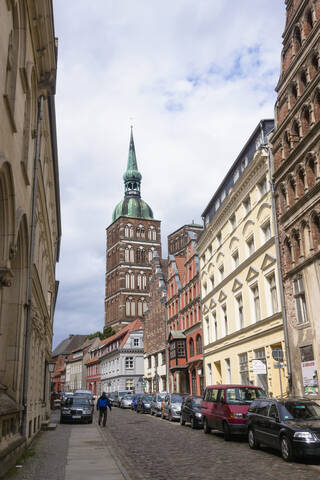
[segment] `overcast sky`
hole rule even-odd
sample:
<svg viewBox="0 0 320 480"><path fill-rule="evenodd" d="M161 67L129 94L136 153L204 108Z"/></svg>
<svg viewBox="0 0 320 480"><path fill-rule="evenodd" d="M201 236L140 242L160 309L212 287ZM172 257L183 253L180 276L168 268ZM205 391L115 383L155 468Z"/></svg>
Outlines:
<svg viewBox="0 0 320 480"><path fill-rule="evenodd" d="M273 118L276 86L279 77L282 40L285 18L285 0L121 0L54 0L55 30L59 41L56 103L60 176L62 223L62 249L56 275L60 285L54 324L54 346L70 333L86 333L104 329L105 229L110 224L114 207L123 198L124 190L122 177L127 163L131 118L133 117L134 135L138 166L142 176L142 197L152 208L156 219L161 220L163 255L167 255L167 235L187 222L201 222L201 214L231 165L261 118Z"/></svg>

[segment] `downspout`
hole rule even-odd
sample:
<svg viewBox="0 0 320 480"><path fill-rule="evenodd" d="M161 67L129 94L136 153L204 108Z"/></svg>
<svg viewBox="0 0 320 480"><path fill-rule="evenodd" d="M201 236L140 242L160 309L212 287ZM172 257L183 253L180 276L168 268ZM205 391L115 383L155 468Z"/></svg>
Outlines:
<svg viewBox="0 0 320 480"><path fill-rule="evenodd" d="M23 405L22 430L22 434L26 436L27 426L26 422L27 418L27 405L28 397L29 377L30 363L29 365L30 342L31 313L32 305L32 283L34 260L35 239L36 217L36 206L38 190L38 169L40 158L41 136L41 126L43 114L43 103L44 97L42 94L38 100L38 112L36 138L34 160L33 183L31 211L30 243L28 265L27 290L26 317L25 342L24 349L24 368L23 391Z"/></svg>
<svg viewBox="0 0 320 480"><path fill-rule="evenodd" d="M273 171L272 166L273 164L271 156L272 155L271 150L269 145L265 144L268 154L268 162L269 178L271 197L273 226L274 230L275 242L277 265L279 283L280 297L282 317L284 333L285 346L287 365L288 380L289 392L290 396L292 393L292 380L291 382L292 374L291 361L289 344L287 322L283 286L281 268L280 261L280 257L279 238L276 214L275 195L274 196Z"/></svg>
<svg viewBox="0 0 320 480"><path fill-rule="evenodd" d="M169 392L169 357L168 353L167 336L167 297L166 292L161 299L161 301L165 307L164 309L165 333L165 337L164 341L165 347L165 352L166 370L166 391Z"/></svg>

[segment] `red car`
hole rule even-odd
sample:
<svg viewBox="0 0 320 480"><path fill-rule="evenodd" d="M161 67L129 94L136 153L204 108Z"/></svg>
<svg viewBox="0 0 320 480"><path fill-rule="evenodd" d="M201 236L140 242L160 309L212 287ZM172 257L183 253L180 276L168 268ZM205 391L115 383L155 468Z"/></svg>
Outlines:
<svg viewBox="0 0 320 480"><path fill-rule="evenodd" d="M201 411L203 419L203 427L205 433L210 433L211 429L219 430L224 433L224 439L228 441L234 435L247 434L246 414L252 401L259 398L266 398L266 393L262 388L248 385L214 385L206 387L203 399Z"/></svg>

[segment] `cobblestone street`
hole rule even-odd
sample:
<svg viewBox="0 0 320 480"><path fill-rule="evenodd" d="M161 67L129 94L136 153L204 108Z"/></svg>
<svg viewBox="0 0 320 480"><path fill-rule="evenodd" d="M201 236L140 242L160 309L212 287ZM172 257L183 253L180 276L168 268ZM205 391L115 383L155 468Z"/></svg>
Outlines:
<svg viewBox="0 0 320 480"><path fill-rule="evenodd" d="M302 480L320 479L320 460L307 465L297 462L288 464L283 461L279 453L266 448L251 452L245 440L225 442L219 433L204 434L202 430L193 430L188 426L182 427L177 423L173 423L143 414L138 414L129 410L114 408L108 416L107 428L101 428L95 423L91 425L58 425L55 431L41 432L29 449L33 456L19 462L23 467L11 472L3 480L83 480L88 479L121 480L183 480L187 479L202 480L271 480ZM58 422L59 412L55 411L52 419ZM105 467L97 466L96 462L105 460Z"/></svg>
<svg viewBox="0 0 320 480"><path fill-rule="evenodd" d="M264 480L295 480L320 479L320 461L307 465L297 462L289 464L283 461L278 452L266 448L256 451L250 450L245 440L232 441L227 443L219 433L204 434L202 430L193 430L188 426L182 427L176 422L172 423L146 414L138 414L131 411L114 408L108 418L107 428L103 432L108 442L115 440L118 456L121 451L126 459L125 464L126 470L130 472L133 479L172 480L188 479L207 480L256 480L260 478Z"/></svg>

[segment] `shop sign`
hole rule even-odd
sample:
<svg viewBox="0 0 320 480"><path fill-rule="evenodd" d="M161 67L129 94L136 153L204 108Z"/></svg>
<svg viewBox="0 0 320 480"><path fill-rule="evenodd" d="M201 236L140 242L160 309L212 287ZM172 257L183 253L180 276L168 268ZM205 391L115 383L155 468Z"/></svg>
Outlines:
<svg viewBox="0 0 320 480"><path fill-rule="evenodd" d="M266 374L267 372L266 365L264 361L257 359L253 359L252 361L253 373L257 375L262 374Z"/></svg>

